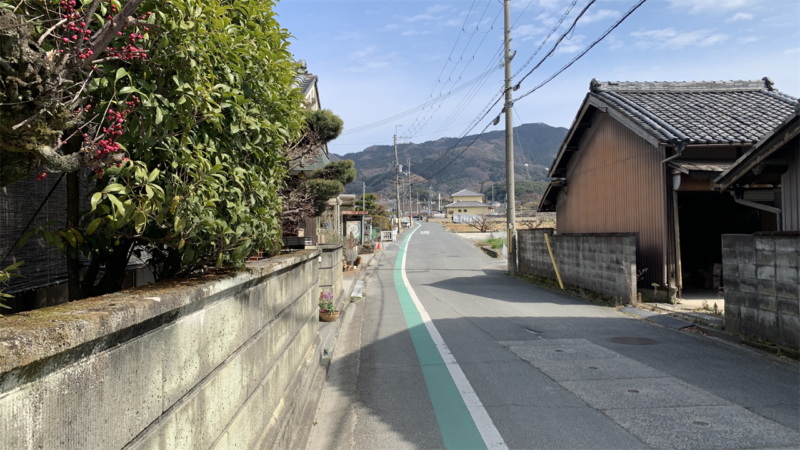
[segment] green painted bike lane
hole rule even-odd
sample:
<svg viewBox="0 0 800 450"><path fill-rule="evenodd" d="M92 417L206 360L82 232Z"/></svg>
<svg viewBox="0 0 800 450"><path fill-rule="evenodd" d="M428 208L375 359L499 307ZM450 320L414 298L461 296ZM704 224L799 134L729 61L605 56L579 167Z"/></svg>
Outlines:
<svg viewBox="0 0 800 450"><path fill-rule="evenodd" d="M445 446L449 449L488 449L461 394L446 365L420 313L412 299L403 277L403 262L409 240L418 228L414 228L403 240L394 267L394 282L406 323L421 366L429 395Z"/></svg>

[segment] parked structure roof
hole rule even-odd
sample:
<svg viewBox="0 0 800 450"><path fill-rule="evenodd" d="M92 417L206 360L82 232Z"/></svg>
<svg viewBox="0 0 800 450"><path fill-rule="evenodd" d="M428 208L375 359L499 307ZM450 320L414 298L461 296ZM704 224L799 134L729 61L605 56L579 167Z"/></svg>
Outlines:
<svg viewBox="0 0 800 450"><path fill-rule="evenodd" d="M455 202L447 205L444 207L489 207L489 204L481 202L467 201L463 201L459 202Z"/></svg>
<svg viewBox="0 0 800 450"><path fill-rule="evenodd" d="M688 144L735 144L756 143L759 139L779 125L798 103L798 99L776 90L771 80L766 77L762 80L750 81L674 82L601 82L595 79L590 83L591 95L598 97L633 120L659 140L665 142L684 141Z"/></svg>
<svg viewBox="0 0 800 450"><path fill-rule="evenodd" d="M778 176L769 170L769 166L779 166L781 172L786 161L781 158L783 153L787 153L792 150L796 151L800 134L800 102L794 109L776 128L766 135L762 139L715 179L714 183L719 185L723 191L736 183L748 183L756 181L763 183L777 182ZM794 147L789 146L793 141Z"/></svg>
<svg viewBox="0 0 800 450"><path fill-rule="evenodd" d="M608 114L654 146L667 145L677 147L679 152L685 146L729 145L749 147L776 128L798 104L798 99L777 90L769 77L760 80L695 82L603 82L593 79L590 84L590 88L561 146L548 175L552 178L565 177L567 164L578 149L581 138L591 127L593 116L599 111Z"/></svg>
<svg viewBox="0 0 800 450"><path fill-rule="evenodd" d="M451 195L451 197L455 197L474 196L483 196L483 194L479 193L466 189L465 189Z"/></svg>

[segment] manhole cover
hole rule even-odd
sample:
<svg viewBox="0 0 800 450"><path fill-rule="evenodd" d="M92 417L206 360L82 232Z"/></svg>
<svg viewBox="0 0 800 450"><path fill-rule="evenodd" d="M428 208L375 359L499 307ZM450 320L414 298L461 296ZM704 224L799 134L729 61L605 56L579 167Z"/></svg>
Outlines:
<svg viewBox="0 0 800 450"><path fill-rule="evenodd" d="M653 345L658 344L658 341L652 339L637 337L613 337L608 339L609 342L620 344L631 345Z"/></svg>

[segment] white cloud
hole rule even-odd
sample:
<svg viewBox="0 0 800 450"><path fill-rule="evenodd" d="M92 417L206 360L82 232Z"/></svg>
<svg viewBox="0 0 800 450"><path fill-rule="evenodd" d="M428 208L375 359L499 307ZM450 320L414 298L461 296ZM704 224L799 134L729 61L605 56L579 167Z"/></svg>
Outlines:
<svg viewBox="0 0 800 450"><path fill-rule="evenodd" d="M387 61L369 61L362 65L358 66L354 66L350 67L350 71L355 72L364 72L368 70L375 70L385 68L390 66L390 63Z"/></svg>
<svg viewBox="0 0 800 450"><path fill-rule="evenodd" d="M541 35L545 30L545 28L537 27L530 25L522 25L514 28L511 33L512 34L512 38L517 39L517 43L518 41L524 42L535 38Z"/></svg>
<svg viewBox="0 0 800 450"><path fill-rule="evenodd" d="M401 33L404 36L425 35L428 34L432 34L432 31L411 30L407 30Z"/></svg>
<svg viewBox="0 0 800 450"><path fill-rule="evenodd" d="M712 10L723 10L738 9L754 3L754 0L669 0L673 8L683 10L687 10L691 14L697 14L701 12Z"/></svg>
<svg viewBox="0 0 800 450"><path fill-rule="evenodd" d="M427 8L426 12L431 13L435 13L443 11L450 9L450 6L438 4Z"/></svg>
<svg viewBox="0 0 800 450"><path fill-rule="evenodd" d="M620 12L612 10L601 9L594 13L589 11L581 17L580 22L582 24L586 24L602 20L609 18L615 18L620 16Z"/></svg>
<svg viewBox="0 0 800 450"><path fill-rule="evenodd" d="M632 37L638 38L637 45L641 47L650 47L654 46L671 49L679 49L688 46L694 46L705 47L726 41L730 37L722 33L714 33L714 29L702 29L689 32L679 31L672 28L666 28L664 29L659 29L635 32L631 33Z"/></svg>
<svg viewBox="0 0 800 450"><path fill-rule="evenodd" d="M344 33L339 35L335 37L335 39L340 40L347 40L355 38L360 36L360 33L356 32L346 32Z"/></svg>
<svg viewBox="0 0 800 450"><path fill-rule="evenodd" d="M571 40L565 40L560 43L556 51L557 54L573 53L583 49L584 48L583 41L586 36L580 35L574 35Z"/></svg>
<svg viewBox="0 0 800 450"><path fill-rule="evenodd" d="M738 42L743 43L750 43L758 41L760 38L756 36L749 36L747 37L741 37L737 39Z"/></svg>
<svg viewBox="0 0 800 450"><path fill-rule="evenodd" d="M356 64L348 68L350 72L359 72L372 71L389 67L401 65L398 61L397 52L381 53L376 52L377 46L370 46L352 53L348 58Z"/></svg>
<svg viewBox="0 0 800 450"><path fill-rule="evenodd" d="M790 55L792 54L796 54L800 53L800 47L795 47L797 48L788 49L784 51L784 54Z"/></svg>
<svg viewBox="0 0 800 450"><path fill-rule="evenodd" d="M623 41L612 34L608 36L607 41L610 50L616 50L624 47L625 45L624 41Z"/></svg>
<svg viewBox="0 0 800 450"><path fill-rule="evenodd" d="M557 18L553 17L546 13L543 13L538 16L537 16L536 20L542 21L541 22L545 25L551 26L553 25L557 22Z"/></svg>
<svg viewBox="0 0 800 450"><path fill-rule="evenodd" d="M725 20L726 23L735 22L745 20L752 20L754 16L753 15L753 14L748 13L738 12L728 19Z"/></svg>
<svg viewBox="0 0 800 450"><path fill-rule="evenodd" d="M358 60L370 55L375 52L376 46L373 45L354 52L349 55L349 60Z"/></svg>
<svg viewBox="0 0 800 450"><path fill-rule="evenodd" d="M462 20L458 19L451 19L444 22L443 25L448 26L457 26L462 24L463 22Z"/></svg>
<svg viewBox="0 0 800 450"><path fill-rule="evenodd" d="M403 20L407 22L414 22L422 20L433 20L435 17L429 14L417 14L417 15L410 17L404 17Z"/></svg>

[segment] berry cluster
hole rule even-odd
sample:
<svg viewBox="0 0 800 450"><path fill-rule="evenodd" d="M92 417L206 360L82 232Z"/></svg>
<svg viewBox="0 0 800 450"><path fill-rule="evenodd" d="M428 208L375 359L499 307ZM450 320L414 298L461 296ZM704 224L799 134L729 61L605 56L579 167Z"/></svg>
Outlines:
<svg viewBox="0 0 800 450"><path fill-rule="evenodd" d="M36 180L39 181L40 181L46 178L47 174L46 172L42 172L41 174L37 174L37 176Z"/></svg>
<svg viewBox="0 0 800 450"><path fill-rule="evenodd" d="M60 4L63 11L62 18L67 20L68 22L62 26L64 35L60 40L66 44L74 44L80 41L88 42L93 31L88 29L86 23L81 20L81 15L76 9L77 4L76 0L67 1L63 0ZM86 49L79 54L79 58L84 59L93 54L92 49ZM63 53L63 48L58 52Z"/></svg>

